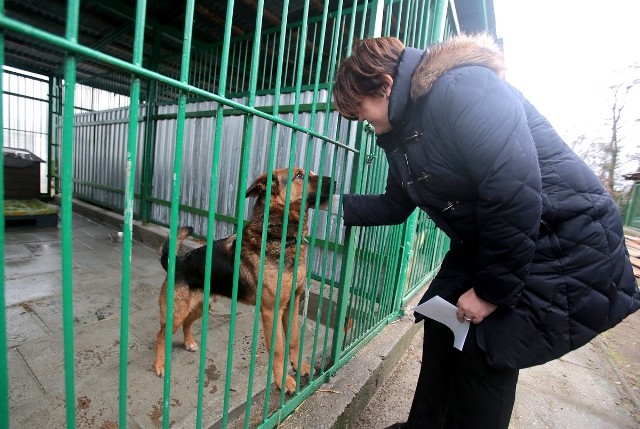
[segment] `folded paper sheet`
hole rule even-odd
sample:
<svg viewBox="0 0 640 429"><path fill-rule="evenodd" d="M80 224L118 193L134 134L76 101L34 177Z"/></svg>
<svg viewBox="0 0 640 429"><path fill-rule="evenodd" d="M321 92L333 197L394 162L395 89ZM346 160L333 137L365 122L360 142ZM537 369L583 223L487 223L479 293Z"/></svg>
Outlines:
<svg viewBox="0 0 640 429"><path fill-rule="evenodd" d="M470 322L459 322L456 316L457 307L451 304L439 296L436 296L417 306L413 310L423 315L446 325L453 331L454 337L454 342L453 346L458 349L462 350L470 326Z"/></svg>

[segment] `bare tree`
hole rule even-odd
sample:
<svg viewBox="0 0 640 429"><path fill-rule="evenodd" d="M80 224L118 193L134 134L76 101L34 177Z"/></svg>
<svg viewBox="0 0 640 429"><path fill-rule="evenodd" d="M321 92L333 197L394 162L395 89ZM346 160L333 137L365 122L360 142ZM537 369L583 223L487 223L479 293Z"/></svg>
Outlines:
<svg viewBox="0 0 640 429"><path fill-rule="evenodd" d="M612 195L616 194L614 186L616 177L615 172L619 165L620 145L623 138L619 135L622 126L621 121L622 113L626 104L629 91L636 85L640 84L640 78L636 78L630 83L622 83L612 86L613 96L613 104L611 107L611 139L603 148L605 154L601 178L605 187ZM638 70L640 66L637 65L632 68Z"/></svg>

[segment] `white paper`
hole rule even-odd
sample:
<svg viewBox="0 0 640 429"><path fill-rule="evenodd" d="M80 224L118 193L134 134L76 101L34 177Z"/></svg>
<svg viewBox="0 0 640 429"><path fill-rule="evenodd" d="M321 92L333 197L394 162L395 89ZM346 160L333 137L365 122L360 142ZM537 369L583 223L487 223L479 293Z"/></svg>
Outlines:
<svg viewBox="0 0 640 429"><path fill-rule="evenodd" d="M468 321L459 322L456 316L457 307L451 304L439 296L436 296L412 309L427 317L444 324L450 328L454 335L454 342L453 346L459 350L462 350L464 344L467 336L470 325Z"/></svg>

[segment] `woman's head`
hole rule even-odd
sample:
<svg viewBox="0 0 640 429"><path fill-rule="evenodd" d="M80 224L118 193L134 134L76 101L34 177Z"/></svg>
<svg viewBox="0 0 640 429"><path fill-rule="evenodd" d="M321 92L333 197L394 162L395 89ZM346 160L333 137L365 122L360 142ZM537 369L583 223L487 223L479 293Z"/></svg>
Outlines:
<svg viewBox="0 0 640 429"><path fill-rule="evenodd" d="M339 112L347 119L358 120L359 106L364 97L384 97L388 89L389 77L393 77L397 65L405 46L399 39L392 37L381 37L377 38L365 39L355 43L352 50L352 55L342 61L337 71L333 91L333 98Z"/></svg>

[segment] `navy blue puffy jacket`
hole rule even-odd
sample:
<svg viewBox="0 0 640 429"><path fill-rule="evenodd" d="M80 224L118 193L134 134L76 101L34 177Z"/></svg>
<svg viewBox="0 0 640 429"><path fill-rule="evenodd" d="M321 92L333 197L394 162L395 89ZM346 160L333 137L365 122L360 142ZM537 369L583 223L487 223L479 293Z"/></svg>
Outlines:
<svg viewBox="0 0 640 429"><path fill-rule="evenodd" d="M422 301L439 294L454 304L463 292L473 287L480 298L498 305L498 309L478 325L476 340L494 367L522 368L547 362L581 346L640 307L640 295L624 242L620 214L615 204L590 168L567 146L546 119L514 88L501 77L502 58L498 49L484 38L463 36L424 52L407 47L397 67L389 105L389 118L394 130L378 137L378 144L385 150L389 164L389 175L384 195L344 195L344 220L347 225L398 224L418 207L422 208L451 239L451 247Z"/></svg>

